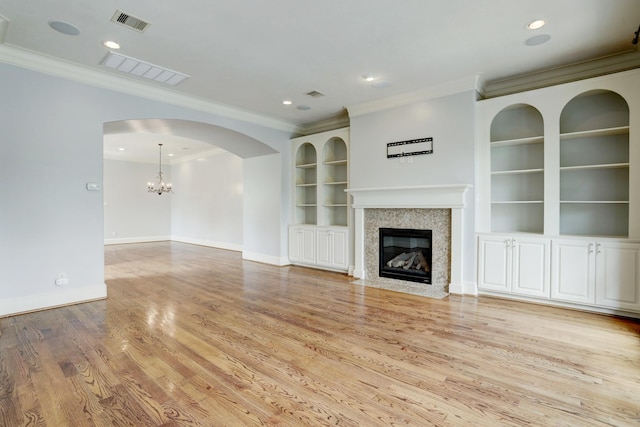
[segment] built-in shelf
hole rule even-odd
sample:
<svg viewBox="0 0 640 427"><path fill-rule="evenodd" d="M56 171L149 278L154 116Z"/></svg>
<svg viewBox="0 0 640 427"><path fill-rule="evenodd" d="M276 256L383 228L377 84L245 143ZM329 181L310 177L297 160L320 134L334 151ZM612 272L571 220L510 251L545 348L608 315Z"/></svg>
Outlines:
<svg viewBox="0 0 640 427"><path fill-rule="evenodd" d="M327 165L345 165L347 164L347 160L345 159L341 159L339 160L326 161L322 163L324 164Z"/></svg>
<svg viewBox="0 0 640 427"><path fill-rule="evenodd" d="M490 203L495 204L541 204L545 202L542 200L524 200L522 201L493 201Z"/></svg>
<svg viewBox="0 0 640 427"><path fill-rule="evenodd" d="M318 185L315 183L308 183L306 184L296 184L297 187L313 187Z"/></svg>
<svg viewBox="0 0 640 427"><path fill-rule="evenodd" d="M622 169L629 168L629 163L615 163L613 164L598 164L590 165L572 166L568 166L560 167L560 171L573 170L582 170L605 169Z"/></svg>
<svg viewBox="0 0 640 427"><path fill-rule="evenodd" d="M326 182L323 184L328 185L347 185L347 182L345 181L338 181L336 182Z"/></svg>
<svg viewBox="0 0 640 427"><path fill-rule="evenodd" d="M544 143L544 136L535 136L533 137L519 138L513 139L493 141L489 144L492 148L497 147L518 146L517 145L533 144Z"/></svg>
<svg viewBox="0 0 640 427"><path fill-rule="evenodd" d="M542 173L544 172L544 169L539 168L541 169L532 169L516 170L494 171L490 173L493 175L508 175L521 174Z"/></svg>
<svg viewBox="0 0 640 427"><path fill-rule="evenodd" d="M590 137L607 136L629 134L629 126L620 126L611 128L597 129L584 131L570 132L560 134L560 140L566 140Z"/></svg>
<svg viewBox="0 0 640 427"><path fill-rule="evenodd" d="M300 164L296 165L296 168L302 168L300 169L311 168L315 168L317 167L317 163L310 163L306 164Z"/></svg>
<svg viewBox="0 0 640 427"><path fill-rule="evenodd" d="M562 204L629 204L629 200L594 200L596 201L590 200L574 200L576 201L568 200L560 200L561 205Z"/></svg>

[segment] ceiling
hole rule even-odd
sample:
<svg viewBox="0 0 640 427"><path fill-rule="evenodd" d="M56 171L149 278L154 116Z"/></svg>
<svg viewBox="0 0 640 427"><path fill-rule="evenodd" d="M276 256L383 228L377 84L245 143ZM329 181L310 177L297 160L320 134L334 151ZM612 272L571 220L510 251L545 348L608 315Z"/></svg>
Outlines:
<svg viewBox="0 0 640 427"><path fill-rule="evenodd" d="M220 0L138 0L134 2L62 0L50 1L1 0L0 14L6 18L4 44L138 81L270 118L298 127L346 116L346 108L406 94L475 75L487 82L630 50L640 19L640 1L636 0L366 0L269 0L226 1ZM116 40L121 46L118 53L191 76L178 85L171 86L111 69L100 64L110 50L101 44L106 40ZM151 23L142 33L111 21L117 9ZM80 31L77 35L61 34L48 25L51 20L71 24ZM547 25L537 30L526 29L527 23L543 18ZM313 91L322 92L323 96L314 97L306 94ZM367 83L363 75L373 75L376 79ZM282 105L284 98L293 101L291 106Z"/></svg>

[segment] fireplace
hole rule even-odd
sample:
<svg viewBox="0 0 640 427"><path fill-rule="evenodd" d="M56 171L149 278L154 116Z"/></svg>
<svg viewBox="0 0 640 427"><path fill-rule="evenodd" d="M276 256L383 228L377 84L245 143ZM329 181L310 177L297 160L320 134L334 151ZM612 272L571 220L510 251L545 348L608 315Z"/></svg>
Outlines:
<svg viewBox="0 0 640 427"><path fill-rule="evenodd" d="M379 228L379 276L396 279L431 284L432 242L432 230L422 229Z"/></svg>
<svg viewBox="0 0 640 427"><path fill-rule="evenodd" d="M469 217L469 211L465 215L465 194L472 186L464 184L432 185L405 187L365 188L353 188L346 190L353 198L352 206L354 210L354 257L353 276L364 281L377 279L379 267L379 227L395 227L420 228L433 230L432 267L431 287L438 287L460 294L475 293L475 288L465 289L462 278L463 263L463 241L473 248L473 233L466 233L472 237L463 238L463 219ZM425 220L424 211L429 216L433 213L447 213L447 227L439 226L442 221L437 218ZM422 213L409 221L405 218L409 212ZM387 281L394 283L393 279L381 278Z"/></svg>

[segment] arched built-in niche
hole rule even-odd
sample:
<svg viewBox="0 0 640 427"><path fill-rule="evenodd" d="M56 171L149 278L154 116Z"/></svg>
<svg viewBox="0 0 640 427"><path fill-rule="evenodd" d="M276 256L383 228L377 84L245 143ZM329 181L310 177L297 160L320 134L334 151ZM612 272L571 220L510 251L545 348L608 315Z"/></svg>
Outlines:
<svg viewBox="0 0 640 427"><path fill-rule="evenodd" d="M345 192L348 182L348 151L347 146L344 140L338 137L333 137L324 143L323 154L323 183L324 189L323 212L322 216L327 225L346 226L348 217L347 206L347 193Z"/></svg>
<svg viewBox="0 0 640 427"><path fill-rule="evenodd" d="M493 232L520 232L543 233L544 223L544 122L541 112L529 104L515 104L500 111L493 119L490 130L491 152L491 228Z"/></svg>
<svg viewBox="0 0 640 427"><path fill-rule="evenodd" d="M606 90L594 90L580 94L567 103L560 116L560 204L559 221L560 233L566 235L594 235L627 237L629 228L629 108L625 99L617 93Z"/></svg>
<svg viewBox="0 0 640 427"><path fill-rule="evenodd" d="M296 224L302 224L317 225L317 153L313 143L307 142L300 145L297 150L295 156L295 184L296 188L295 201L295 216L294 220Z"/></svg>

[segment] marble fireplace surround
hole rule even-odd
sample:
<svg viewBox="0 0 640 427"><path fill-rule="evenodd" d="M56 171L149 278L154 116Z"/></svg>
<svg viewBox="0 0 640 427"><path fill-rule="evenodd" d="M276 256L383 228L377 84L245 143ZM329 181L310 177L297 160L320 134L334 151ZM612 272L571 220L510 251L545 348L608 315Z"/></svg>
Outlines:
<svg viewBox="0 0 640 427"><path fill-rule="evenodd" d="M372 278L366 272L372 268L367 269L367 246L372 246L365 244L368 238L365 223L365 211L372 209L380 210L368 215L369 221L384 221L386 226L395 226L386 222L391 218L421 215L420 209L428 209L437 211L424 211L426 224L442 224L444 216L442 210L450 210L450 243L449 247L450 271L437 273L441 279L449 277L448 290L452 293L463 294L462 280L463 256L462 244L463 238L463 210L465 206L465 194L471 185L461 184L459 185L440 185L382 188L369 188L351 189L345 190L353 196L352 206L355 214L354 233L354 265L353 276L360 279ZM398 228L410 228L405 225L397 224ZM440 265L447 265L446 260Z"/></svg>

